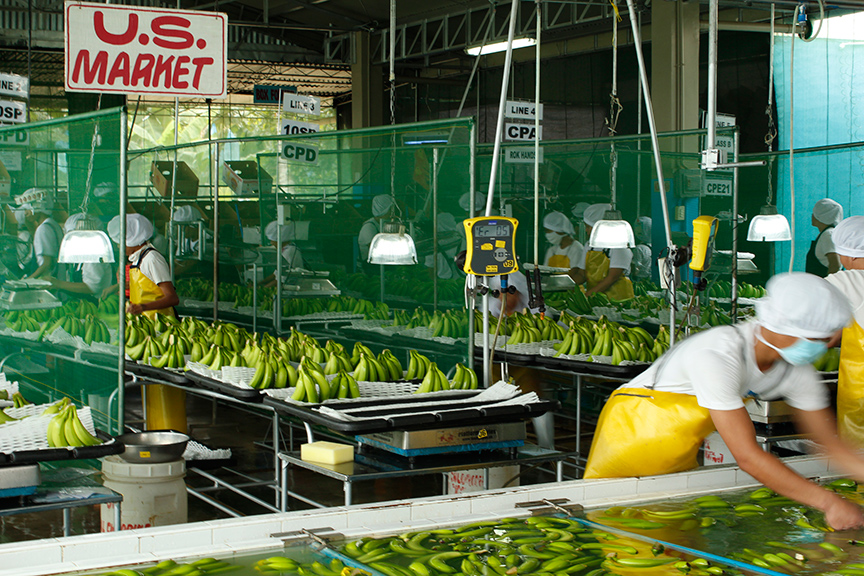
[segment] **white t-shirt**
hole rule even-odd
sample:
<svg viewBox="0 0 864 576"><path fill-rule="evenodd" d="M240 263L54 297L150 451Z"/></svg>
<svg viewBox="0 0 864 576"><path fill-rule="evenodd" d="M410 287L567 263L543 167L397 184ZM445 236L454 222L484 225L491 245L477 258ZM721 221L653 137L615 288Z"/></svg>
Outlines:
<svg viewBox="0 0 864 576"><path fill-rule="evenodd" d="M90 289L92 294L100 296L102 291L113 283L113 279L114 265L106 263L84 263L81 268L82 274L82 280Z"/></svg>
<svg viewBox="0 0 864 576"><path fill-rule="evenodd" d="M821 410L830 406L828 391L818 378L812 366L793 366L779 359L766 373L758 369L755 358L755 331L760 326L756 321L734 326L717 327L695 335L681 342L659 359L647 370L622 387L627 388L649 388L656 382L655 390L695 395L700 406L714 410L735 410L744 406L743 398L752 397L763 400L783 399L794 408L807 411Z"/></svg>
<svg viewBox="0 0 864 576"><path fill-rule="evenodd" d="M36 229L33 240L34 253L39 267L43 264L45 256L57 258L61 242L64 234L62 229L52 218L46 218Z"/></svg>
<svg viewBox="0 0 864 576"><path fill-rule="evenodd" d="M139 267L141 273L157 285L161 283L171 281L170 269L163 255L154 249L147 253L142 260ZM138 261L140 254L149 248L153 248L152 244L148 242L137 251L128 257L129 262L135 265Z"/></svg>
<svg viewBox="0 0 864 576"><path fill-rule="evenodd" d="M293 244L283 244L282 250L281 252L283 257L287 264L288 269L303 268L304 262L300 250Z"/></svg>
<svg viewBox="0 0 864 576"><path fill-rule="evenodd" d="M524 274L520 272L514 272L508 276L508 284L516 287L519 298L513 312L521 312L528 307L529 299L527 289L527 280ZM497 318L501 311L502 299L494 298L490 295L489 300L489 307L490 313ZM500 281L500 276L495 276L490 278L488 284L491 290L500 290L501 286ZM534 313L539 310L535 308L530 310Z"/></svg>
<svg viewBox="0 0 864 576"><path fill-rule="evenodd" d="M827 257L827 253L836 253L836 249L833 240L833 235L834 227L825 230L819 237L815 247L815 255L817 259L823 266L828 267L829 263Z"/></svg>
<svg viewBox="0 0 864 576"><path fill-rule="evenodd" d="M626 248L612 248L604 251L609 253L608 254L610 261L610 269L614 268L623 269L625 273L629 272L631 262L633 258L632 252ZM585 270L586 268L586 263L588 252L593 251L590 247L585 250L576 267Z"/></svg>
<svg viewBox="0 0 864 576"><path fill-rule="evenodd" d="M380 226L377 219L372 219L366 220L363 224L358 235L358 244L361 261L365 262L368 257L369 248L374 237L380 230Z"/></svg>
<svg viewBox="0 0 864 576"><path fill-rule="evenodd" d="M853 311L853 316L855 320L860 326L864 326L864 270L843 270L827 276L826 280L835 286L846 296L850 303Z"/></svg>
<svg viewBox="0 0 864 576"><path fill-rule="evenodd" d="M551 266L550 259L554 256L561 256L568 259L568 264L557 267L572 268L577 266L579 262L584 262L584 248L582 244L577 241L573 240L571 244L564 248L557 246L550 246L545 253L544 261L544 265Z"/></svg>
<svg viewBox="0 0 864 576"><path fill-rule="evenodd" d="M631 277L638 278L646 278L651 276L652 258L651 248L644 244L638 244L633 250L633 260L631 264Z"/></svg>

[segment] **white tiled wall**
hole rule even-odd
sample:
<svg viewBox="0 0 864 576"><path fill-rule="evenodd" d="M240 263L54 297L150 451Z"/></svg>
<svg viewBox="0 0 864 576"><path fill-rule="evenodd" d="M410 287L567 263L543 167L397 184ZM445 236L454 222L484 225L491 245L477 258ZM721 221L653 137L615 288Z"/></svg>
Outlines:
<svg viewBox="0 0 864 576"><path fill-rule="evenodd" d="M0 545L0 565L4 576L31 576L156 561L161 559L203 556L221 556L280 545L280 541L270 535L283 532L328 527L353 537L362 534L384 534L437 525L450 525L506 515L518 516L528 511L515 507L517 503L565 498L588 508L692 494L752 486L756 484L752 477L734 467L717 466L691 472L657 477L572 481L493 490L461 496L430 497L415 500L273 514L165 527ZM788 464L805 477L836 477L823 458L798 457L786 460Z"/></svg>

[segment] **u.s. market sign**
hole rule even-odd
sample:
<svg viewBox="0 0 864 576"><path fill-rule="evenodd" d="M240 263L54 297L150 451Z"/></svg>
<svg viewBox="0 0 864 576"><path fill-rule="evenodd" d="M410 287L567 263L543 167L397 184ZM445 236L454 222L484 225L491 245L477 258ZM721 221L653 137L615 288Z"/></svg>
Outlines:
<svg viewBox="0 0 864 576"><path fill-rule="evenodd" d="M74 2L67 2L65 8L65 90L72 92L92 92L134 94L151 94L213 98L225 97L227 90L226 72L227 54L227 14L221 13Z"/></svg>

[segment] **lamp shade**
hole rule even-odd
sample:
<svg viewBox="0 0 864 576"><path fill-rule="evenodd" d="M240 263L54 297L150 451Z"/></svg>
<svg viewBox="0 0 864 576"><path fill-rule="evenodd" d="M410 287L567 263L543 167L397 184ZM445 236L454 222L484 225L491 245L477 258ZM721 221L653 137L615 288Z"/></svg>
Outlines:
<svg viewBox="0 0 864 576"><path fill-rule="evenodd" d="M791 240L791 233L789 223L785 216L778 214L775 206L767 205L762 207L759 215L753 217L749 225L747 239L749 241L771 242L772 241L787 241Z"/></svg>
<svg viewBox="0 0 864 576"><path fill-rule="evenodd" d="M606 212L603 219L596 222L592 229L588 244L591 248L609 249L620 248L632 248L636 246L633 229L629 223L621 218L620 212L615 210L611 210Z"/></svg>
<svg viewBox="0 0 864 576"><path fill-rule="evenodd" d="M417 263L417 257L416 248L412 237L405 233L404 227L398 221L385 223L382 227L382 231L374 236L370 245L368 256L368 262L372 264L387 265L412 265Z"/></svg>
<svg viewBox="0 0 864 576"><path fill-rule="evenodd" d="M111 242L106 233L98 230L73 230L66 233L63 238L60 246L58 258L58 263L111 263L115 261Z"/></svg>
<svg viewBox="0 0 864 576"><path fill-rule="evenodd" d="M480 56L500 52L507 50L507 41L497 42L474 46L466 48L465 51L469 56ZM536 45L536 39L529 37L524 37L520 38L514 38L512 45L512 49L517 49Z"/></svg>

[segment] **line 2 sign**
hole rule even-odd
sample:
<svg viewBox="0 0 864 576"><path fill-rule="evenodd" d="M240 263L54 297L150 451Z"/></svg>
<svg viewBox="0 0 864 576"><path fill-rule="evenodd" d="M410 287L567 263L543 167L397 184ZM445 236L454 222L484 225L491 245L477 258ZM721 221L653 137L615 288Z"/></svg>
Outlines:
<svg viewBox="0 0 864 576"><path fill-rule="evenodd" d="M127 94L152 94L209 98L224 98L227 93L227 14L221 13L74 2L68 2L65 7L65 90L71 92L97 92Z"/></svg>

